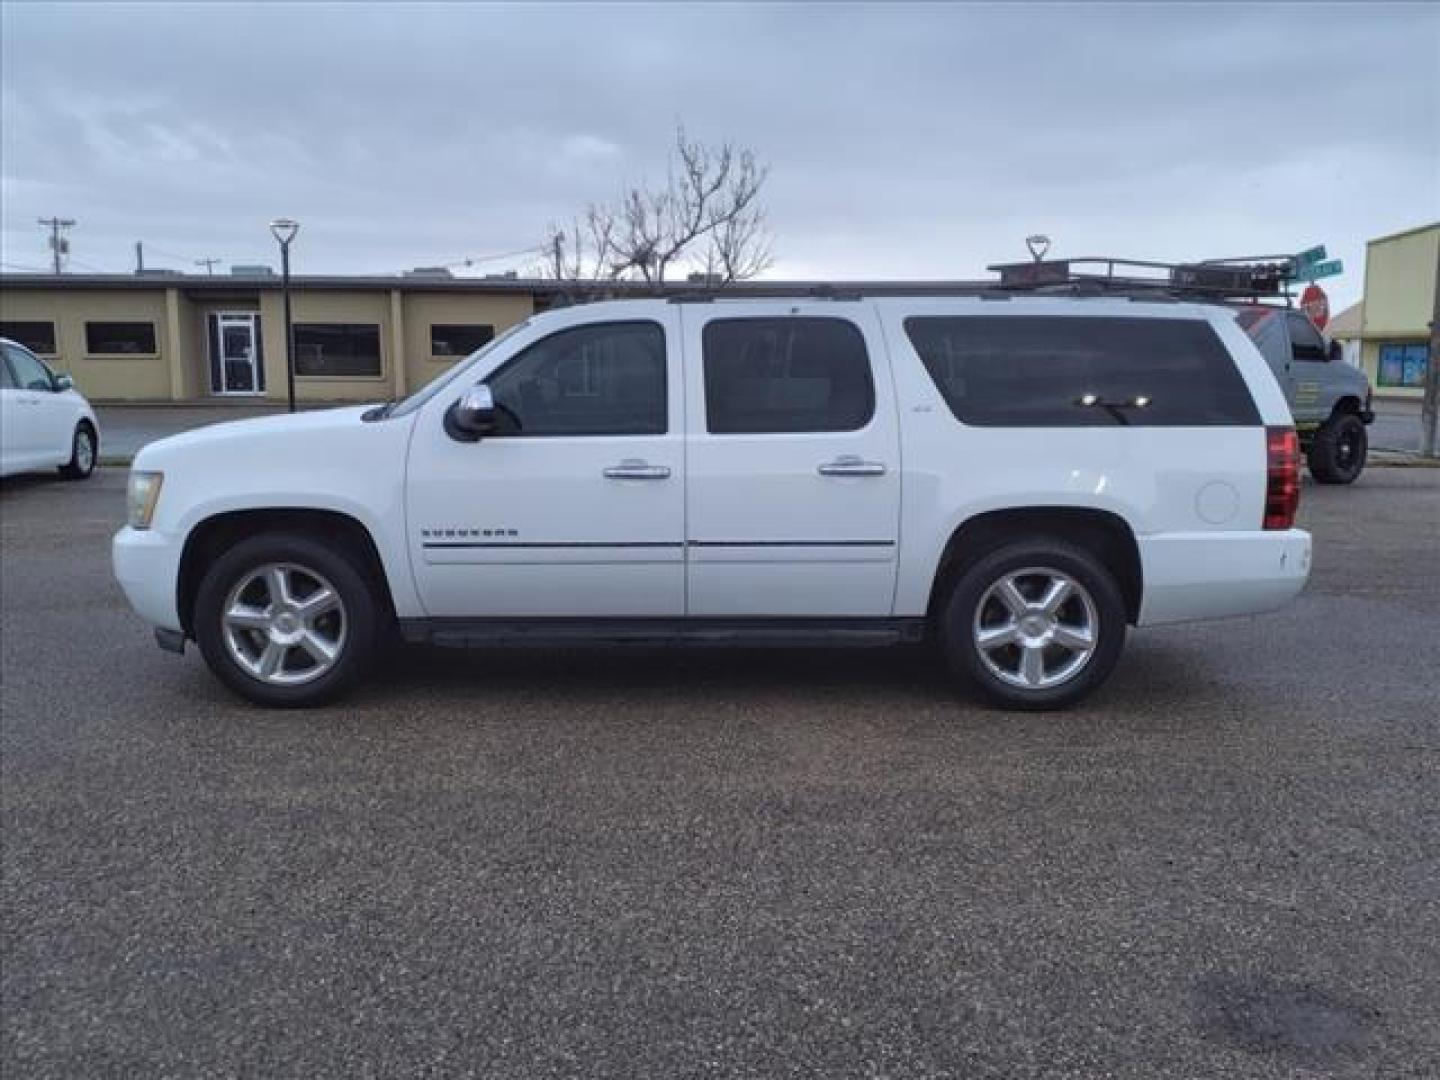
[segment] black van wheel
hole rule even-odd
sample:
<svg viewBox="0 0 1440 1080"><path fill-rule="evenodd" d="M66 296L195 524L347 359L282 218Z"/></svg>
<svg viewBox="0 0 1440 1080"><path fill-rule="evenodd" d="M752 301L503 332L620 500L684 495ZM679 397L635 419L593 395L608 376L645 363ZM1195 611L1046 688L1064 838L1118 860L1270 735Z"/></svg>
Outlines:
<svg viewBox="0 0 1440 1080"><path fill-rule="evenodd" d="M1340 413L1331 416L1315 433L1308 454L1308 464L1315 481L1325 484L1350 484L1362 474L1368 451L1368 435L1365 425L1359 416L1353 413Z"/></svg>
<svg viewBox="0 0 1440 1080"><path fill-rule="evenodd" d="M1126 632L1126 611L1122 595L1111 574L1089 552L1059 540L1039 539L1008 544L979 559L959 576L938 615L938 638L950 671L977 686L988 697L1007 708L1038 711L1064 708L1086 697L1106 680L1118 660Z"/></svg>
<svg viewBox="0 0 1440 1080"><path fill-rule="evenodd" d="M345 549L329 547L304 535L270 532L243 541L223 553L206 572L197 591L193 625L197 643L211 671L234 692L260 704L287 707L311 706L333 700L354 685L365 671L376 649L383 611L367 579Z"/></svg>

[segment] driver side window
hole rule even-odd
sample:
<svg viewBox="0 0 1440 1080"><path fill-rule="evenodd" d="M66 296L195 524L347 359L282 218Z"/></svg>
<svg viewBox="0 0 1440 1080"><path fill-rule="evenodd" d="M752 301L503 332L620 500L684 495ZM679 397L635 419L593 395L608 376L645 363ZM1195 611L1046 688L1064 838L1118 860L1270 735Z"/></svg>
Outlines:
<svg viewBox="0 0 1440 1080"><path fill-rule="evenodd" d="M666 361L664 331L658 323L637 321L586 325L559 331L527 347L487 380L496 402L500 436L646 435L663 434L667 431Z"/></svg>
<svg viewBox="0 0 1440 1080"><path fill-rule="evenodd" d="M1328 351L1321 335L1309 318L1305 314L1291 313L1287 316L1290 334L1293 360L1304 362L1326 362L1328 358Z"/></svg>

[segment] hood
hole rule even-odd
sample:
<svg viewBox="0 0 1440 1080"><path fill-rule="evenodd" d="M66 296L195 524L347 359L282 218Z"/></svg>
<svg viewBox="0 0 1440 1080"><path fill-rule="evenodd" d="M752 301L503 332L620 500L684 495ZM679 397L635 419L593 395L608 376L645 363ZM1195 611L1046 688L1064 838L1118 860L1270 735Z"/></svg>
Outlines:
<svg viewBox="0 0 1440 1080"><path fill-rule="evenodd" d="M362 415L371 408L373 404L301 412L220 422L193 429L146 444L134 458L135 468L143 468L165 461L181 459L192 453L223 446L238 452L242 444L250 442L294 442L323 437L328 432L353 429L363 424Z"/></svg>

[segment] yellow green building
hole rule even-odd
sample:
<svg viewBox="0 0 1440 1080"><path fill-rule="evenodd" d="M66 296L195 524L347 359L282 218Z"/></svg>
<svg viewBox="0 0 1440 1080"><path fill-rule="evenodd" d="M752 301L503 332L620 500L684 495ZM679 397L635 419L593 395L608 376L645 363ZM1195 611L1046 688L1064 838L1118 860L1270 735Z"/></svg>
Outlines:
<svg viewBox="0 0 1440 1080"><path fill-rule="evenodd" d="M218 275L138 274L88 275L0 274L0 335L23 343L55 369L71 374L80 390L94 401L278 401L287 398L282 280L271 272ZM478 279L418 274L389 277L294 277L291 282L298 400L370 401L402 396L426 383L493 336L555 301L556 284L507 278Z"/></svg>
<svg viewBox="0 0 1440 1080"><path fill-rule="evenodd" d="M1437 273L1440 269L1440 221L1372 240L1367 244L1363 303L1359 334L1361 364L1371 381L1376 396L1421 398L1429 357L1430 323L1434 315Z"/></svg>

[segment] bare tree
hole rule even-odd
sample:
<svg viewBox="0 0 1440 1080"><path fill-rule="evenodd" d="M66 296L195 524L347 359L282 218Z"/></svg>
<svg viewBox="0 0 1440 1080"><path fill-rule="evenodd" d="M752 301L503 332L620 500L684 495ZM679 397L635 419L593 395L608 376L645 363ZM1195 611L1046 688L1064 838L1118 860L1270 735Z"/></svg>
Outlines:
<svg viewBox="0 0 1440 1080"><path fill-rule="evenodd" d="M760 199L769 169L757 163L752 152L727 142L711 148L688 138L680 126L664 186L633 186L625 190L613 206L590 205L583 221L576 220L569 229L552 227L546 239L543 274L556 279L601 281L636 280L662 285L669 275L681 270L703 272L708 280L724 283L756 276L773 263L769 233Z"/></svg>

